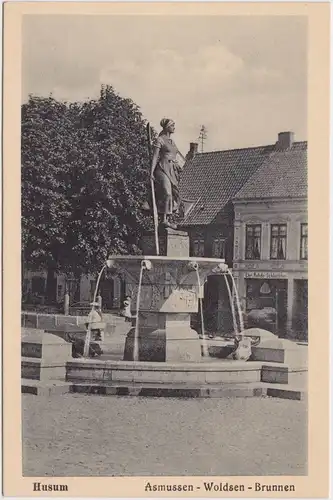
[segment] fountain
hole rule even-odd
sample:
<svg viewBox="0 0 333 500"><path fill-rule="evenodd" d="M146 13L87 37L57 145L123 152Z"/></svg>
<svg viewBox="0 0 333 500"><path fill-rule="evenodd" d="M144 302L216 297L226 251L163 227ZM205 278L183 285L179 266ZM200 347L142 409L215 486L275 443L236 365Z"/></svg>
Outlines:
<svg viewBox="0 0 333 500"><path fill-rule="evenodd" d="M126 284L125 294L131 297L135 312L134 325L127 334L122 360L90 359L91 324L87 328L82 358L68 361L68 348L63 355L66 372L66 382L83 391L102 386L104 393L123 394L131 390L141 395L145 390L151 395L162 389L167 391L176 384L190 388L197 394L221 389L221 384L258 383L263 381L264 368L261 361L285 363L287 350L282 342L269 332L244 332L243 317L236 285L233 276L224 259L189 257L189 238L187 232L175 229L170 218L179 207L179 173L182 168L179 156L185 161L170 137L176 128L173 120L165 118L161 120L162 130L158 137L156 147L151 157L152 210L155 230L142 237L142 255L111 255L99 273L94 298L95 302L101 277L106 269L123 277ZM205 282L210 274L218 274L223 277L227 288L233 320L234 330L228 353L233 354L235 359L213 359L205 332L202 302ZM201 335L191 328L191 315L199 313L201 322ZM62 327L48 331L66 340L66 333ZM271 378L276 376L276 367L271 367L264 373ZM150 128L147 124L149 151L151 146ZM158 200L155 196L155 179L158 179ZM38 351L43 368L43 352L40 347ZM29 360L27 368L31 369L33 363ZM256 345L250 339L257 336ZM29 354L32 346L25 346ZM251 355L255 361L247 362ZM282 379L286 373L282 370Z"/></svg>
<svg viewBox="0 0 333 500"><path fill-rule="evenodd" d="M126 295L131 295L135 314L133 325L124 340L123 360L115 360L107 357L89 358L90 329L86 332L86 355L77 359L70 358L68 348L64 353L57 344L54 335L65 339L59 328L43 334L43 348L38 351L40 371L35 373L36 361L31 359L31 345L40 342L34 338L23 338L22 349L27 357L22 366L22 377L42 381L42 371L47 372L46 377L51 391L58 387L65 391L106 394L187 397L218 397L234 395L259 395L268 391L263 382L287 384L292 380L306 376L307 369L304 360L306 350L264 331L243 330L242 315L235 285L229 283L230 271L223 259L189 257L188 235L183 231L167 229L160 236L160 247L162 255L154 256L149 245L150 235L143 239L143 254L134 256L110 256L99 274L99 278L105 270L123 276L126 282ZM210 274L220 274L227 287L234 324L234 340L229 343L225 356L214 357L212 353L212 341L205 334L203 319L202 303L205 281ZM66 375L53 381L54 373L43 360L47 353L48 344L52 344L53 354L58 356L56 366L63 366ZM192 313L199 313L202 324L200 334L191 328L190 319ZM30 392L35 382L24 382ZM252 355L249 362L249 344ZM256 343L250 342L253 338L257 338ZM234 359L227 354L235 354ZM37 384L35 391L41 390Z"/></svg>
<svg viewBox="0 0 333 500"><path fill-rule="evenodd" d="M68 377L73 380L92 380L92 373L95 382L102 377L103 381L110 384L111 380L123 383L129 380L131 384L146 383L162 384L187 383L206 384L208 379L213 383L217 383L227 376L228 380L240 379L234 368L230 373L230 360L227 364L216 363L209 353L208 340L205 333L202 302L205 282L210 274L225 276L230 295L234 324L237 324L234 303L227 277L231 273L223 259L196 257L189 257L189 239L186 232L168 228L159 232L159 245L162 255L152 255L152 234L147 234L142 241L143 255L111 255L102 270L107 266L109 273L123 277L126 284L126 295L131 296L135 316L132 327L128 333L125 341L123 361L101 360L81 359L80 363L69 364ZM244 370L252 382L260 379L260 367L253 363ZM200 336L191 326L191 315L200 312L201 329ZM237 327L229 352L237 349L237 342L242 341L242 331ZM238 308L239 322L242 327L241 312ZM89 340L89 329L86 338Z"/></svg>
<svg viewBox="0 0 333 500"><path fill-rule="evenodd" d="M227 275L228 267L223 259L201 258L195 258L189 257L189 245L187 232L168 229L160 236L160 247L164 254L159 256L146 254L138 256L110 256L108 260L108 266L112 273L122 276L127 285L126 293L131 296L135 311L135 325L128 334L125 346L124 361L179 362L201 362L207 359L209 355L204 326L202 304L204 284L209 274ZM191 314L200 312L201 328L201 339L196 331L191 328L190 324ZM143 250L151 250L149 235L143 239Z"/></svg>
<svg viewBox="0 0 333 500"><path fill-rule="evenodd" d="M202 357L201 348L201 341L197 332L190 327L190 315L198 312L199 302L201 301L204 282L208 274L225 273L227 267L222 259L193 259L188 257L146 256L125 257L119 256L110 256L109 260L111 269L125 278L130 293L136 310L135 327L129 332L125 347L124 360L143 361L174 361L178 362L201 361ZM202 327L202 343L204 356L208 356L204 332Z"/></svg>

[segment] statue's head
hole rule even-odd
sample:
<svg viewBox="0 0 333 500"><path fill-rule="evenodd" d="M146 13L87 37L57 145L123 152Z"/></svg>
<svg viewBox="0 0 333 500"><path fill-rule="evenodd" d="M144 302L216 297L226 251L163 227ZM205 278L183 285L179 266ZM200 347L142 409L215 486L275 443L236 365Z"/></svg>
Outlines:
<svg viewBox="0 0 333 500"><path fill-rule="evenodd" d="M174 133L175 129L175 123L172 119L168 118L163 118L160 123L161 126L163 130L163 132L172 133Z"/></svg>

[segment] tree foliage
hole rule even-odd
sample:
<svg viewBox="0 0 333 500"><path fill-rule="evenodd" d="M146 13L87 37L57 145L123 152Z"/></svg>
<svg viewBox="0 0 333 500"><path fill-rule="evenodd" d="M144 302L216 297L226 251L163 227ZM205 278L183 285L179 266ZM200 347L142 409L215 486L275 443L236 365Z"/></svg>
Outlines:
<svg viewBox="0 0 333 500"><path fill-rule="evenodd" d="M152 221L141 211L141 205L147 195L149 180L149 164L145 123L139 108L133 101L120 97L111 86L102 87L99 99L81 103L60 103L52 97L44 98L32 96L22 107L22 238L23 261L32 269L46 268L77 276L97 271L109 253L139 253L138 243L143 231Z"/></svg>

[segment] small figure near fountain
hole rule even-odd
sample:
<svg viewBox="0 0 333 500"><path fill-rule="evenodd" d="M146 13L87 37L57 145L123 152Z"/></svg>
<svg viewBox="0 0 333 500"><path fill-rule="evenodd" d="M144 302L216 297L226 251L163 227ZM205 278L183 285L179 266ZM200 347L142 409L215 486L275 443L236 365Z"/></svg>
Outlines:
<svg viewBox="0 0 333 500"><path fill-rule="evenodd" d="M171 137L175 130L175 122L171 119L167 118L163 118L160 123L162 129L154 145L151 163L151 179L153 188L155 192L156 204L157 211L161 217L160 223L162 227L176 229L177 225L170 220L172 215L178 212L180 204L179 188L180 176L185 160L184 156L180 152ZM150 203L154 203L154 196Z"/></svg>
<svg viewBox="0 0 333 500"><path fill-rule="evenodd" d="M126 322L131 322L133 318L131 310L131 298L129 295L125 297L122 308L120 312L120 316L124 317Z"/></svg>
<svg viewBox="0 0 333 500"><path fill-rule="evenodd" d="M87 319L86 328L90 325L91 334L93 338L93 340L98 341L102 341L104 333L105 323L103 323L103 315L102 315L100 303L96 301L91 303L90 305L92 308L89 314Z"/></svg>

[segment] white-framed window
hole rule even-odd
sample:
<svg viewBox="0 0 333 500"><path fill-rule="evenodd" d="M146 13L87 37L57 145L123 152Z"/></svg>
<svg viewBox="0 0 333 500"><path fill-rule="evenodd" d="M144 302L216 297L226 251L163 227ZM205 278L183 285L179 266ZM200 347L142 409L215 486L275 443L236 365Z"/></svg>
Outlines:
<svg viewBox="0 0 333 500"><path fill-rule="evenodd" d="M271 224L271 236L270 257L271 259L282 260L286 260L287 236L287 224Z"/></svg>
<svg viewBox="0 0 333 500"><path fill-rule="evenodd" d="M245 260L260 260L261 256L261 224L246 224L246 239Z"/></svg>
<svg viewBox="0 0 333 500"><path fill-rule="evenodd" d="M213 239L212 246L212 257L217 258L224 259L225 257L226 242L226 238L218 237Z"/></svg>
<svg viewBox="0 0 333 500"><path fill-rule="evenodd" d="M192 255L195 257L203 257L205 252L205 243L204 238L194 238L192 242Z"/></svg>
<svg viewBox="0 0 333 500"><path fill-rule="evenodd" d="M300 259L303 260L308 260L308 224L306 223L301 223L300 228Z"/></svg>

